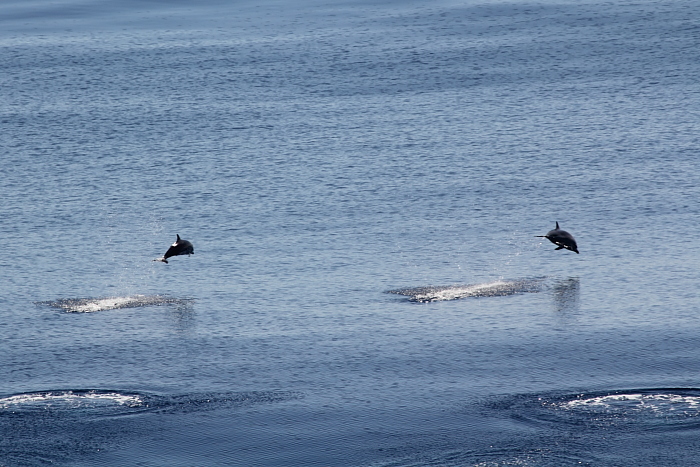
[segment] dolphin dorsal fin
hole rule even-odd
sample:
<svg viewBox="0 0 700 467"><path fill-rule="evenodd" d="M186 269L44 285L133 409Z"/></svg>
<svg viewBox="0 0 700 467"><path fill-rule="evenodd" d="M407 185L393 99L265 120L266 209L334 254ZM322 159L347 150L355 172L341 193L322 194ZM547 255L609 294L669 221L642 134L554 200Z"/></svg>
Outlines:
<svg viewBox="0 0 700 467"><path fill-rule="evenodd" d="M556 225L556 229L559 229L559 226L558 221L555 221ZM178 238L179 240L179 237Z"/></svg>
<svg viewBox="0 0 700 467"><path fill-rule="evenodd" d="M177 241L180 241L181 240L179 234L176 234L177 238Z"/></svg>

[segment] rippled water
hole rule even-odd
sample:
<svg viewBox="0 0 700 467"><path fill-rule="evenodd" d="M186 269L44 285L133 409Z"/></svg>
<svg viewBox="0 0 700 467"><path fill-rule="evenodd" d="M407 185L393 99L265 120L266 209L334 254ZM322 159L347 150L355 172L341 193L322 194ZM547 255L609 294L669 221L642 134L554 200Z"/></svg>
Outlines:
<svg viewBox="0 0 700 467"><path fill-rule="evenodd" d="M0 259L0 465L327 466L693 466L698 464L699 256L692 242L699 216L698 101L698 4L689 1L601 2L454 1L318 2L118 2L30 0L1 6L0 213L4 251ZM574 236L581 254L560 250L543 237L557 222ZM196 255L157 262L178 235L193 242Z"/></svg>

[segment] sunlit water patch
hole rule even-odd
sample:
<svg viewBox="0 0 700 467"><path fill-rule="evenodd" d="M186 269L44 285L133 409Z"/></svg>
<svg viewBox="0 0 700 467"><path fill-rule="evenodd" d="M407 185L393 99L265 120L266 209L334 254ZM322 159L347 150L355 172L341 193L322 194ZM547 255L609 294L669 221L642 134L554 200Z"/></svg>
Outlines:
<svg viewBox="0 0 700 467"><path fill-rule="evenodd" d="M677 430L700 427L700 389L645 389L564 395L520 396L512 399L506 404L515 419L535 424L543 424L584 429L589 427L593 429L623 427L627 430Z"/></svg>
<svg viewBox="0 0 700 467"><path fill-rule="evenodd" d="M529 293L540 292L545 286L545 278L535 278L533 279L503 280L499 280L483 283L463 285L437 286L429 286L397 289L386 291L389 293L407 296L410 301L421 302L429 302L460 299L471 297L489 297L506 296L524 293Z"/></svg>
<svg viewBox="0 0 700 467"><path fill-rule="evenodd" d="M78 298L36 302L37 305L51 307L61 309L67 312L78 313L86 313L117 309L164 305L187 306L193 304L193 299L182 299L159 295L130 295L132 296L93 298Z"/></svg>

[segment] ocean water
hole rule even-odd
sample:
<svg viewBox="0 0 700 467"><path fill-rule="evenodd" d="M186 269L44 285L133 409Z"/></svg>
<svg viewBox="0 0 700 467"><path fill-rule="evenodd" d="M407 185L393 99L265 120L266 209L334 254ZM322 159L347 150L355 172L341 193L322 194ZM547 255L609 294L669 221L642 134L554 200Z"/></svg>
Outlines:
<svg viewBox="0 0 700 467"><path fill-rule="evenodd" d="M3 251L0 268L0 466L354 466L358 467L645 466L696 466L700 461L700 255L695 245L700 215L700 85L700 3L686 0L438 1L159 1L5 1L0 7L0 222ZM542 237L558 223L576 238L580 254L560 249ZM178 234L194 244L194 254L156 263Z"/></svg>

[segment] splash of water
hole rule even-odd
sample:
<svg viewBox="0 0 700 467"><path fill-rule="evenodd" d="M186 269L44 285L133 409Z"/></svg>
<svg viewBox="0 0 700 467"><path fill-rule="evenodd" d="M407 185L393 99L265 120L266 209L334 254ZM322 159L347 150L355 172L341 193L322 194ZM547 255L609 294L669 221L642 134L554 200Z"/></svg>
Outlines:
<svg viewBox="0 0 700 467"><path fill-rule="evenodd" d="M80 313L88 313L116 309L166 305L188 305L192 303L193 299L180 299L158 295L132 295L128 296L121 296L111 297L62 299L51 301L36 302L36 304L61 309L67 312Z"/></svg>
<svg viewBox="0 0 700 467"><path fill-rule="evenodd" d="M523 293L530 293L542 291L544 278L537 278L535 279L503 280L501 279L490 282L476 284L443 286L431 286L390 290L386 292L406 296L412 301L419 302L429 302L460 299L470 297L489 297L513 295Z"/></svg>

